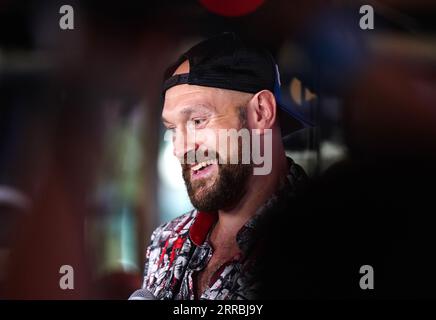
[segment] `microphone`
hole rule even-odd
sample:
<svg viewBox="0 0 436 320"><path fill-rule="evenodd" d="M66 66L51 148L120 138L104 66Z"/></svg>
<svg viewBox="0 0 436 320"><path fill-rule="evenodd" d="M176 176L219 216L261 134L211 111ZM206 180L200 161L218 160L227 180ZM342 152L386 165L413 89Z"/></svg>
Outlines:
<svg viewBox="0 0 436 320"><path fill-rule="evenodd" d="M145 289L141 289L137 290L133 293L131 295L128 300L158 300L149 290Z"/></svg>

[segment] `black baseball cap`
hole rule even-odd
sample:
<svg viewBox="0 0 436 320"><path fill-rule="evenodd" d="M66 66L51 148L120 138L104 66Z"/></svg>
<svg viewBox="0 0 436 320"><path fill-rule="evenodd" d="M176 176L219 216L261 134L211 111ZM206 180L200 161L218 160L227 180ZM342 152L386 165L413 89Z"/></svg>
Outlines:
<svg viewBox="0 0 436 320"><path fill-rule="evenodd" d="M311 122L290 107L283 103L281 98L279 69L272 56L267 50L246 45L235 33L224 33L220 35L201 42L182 54L176 62L167 69L164 76L163 95L169 88L181 84L186 84L227 89L250 93L256 93L262 90L269 90L274 94L278 107L278 116L283 136L303 128L312 126ZM176 70L185 60L189 60L189 73L173 75Z"/></svg>

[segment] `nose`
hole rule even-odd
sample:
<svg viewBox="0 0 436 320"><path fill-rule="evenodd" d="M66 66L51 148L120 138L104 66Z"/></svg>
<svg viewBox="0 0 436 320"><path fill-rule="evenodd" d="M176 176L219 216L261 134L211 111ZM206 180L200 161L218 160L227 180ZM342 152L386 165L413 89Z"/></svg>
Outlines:
<svg viewBox="0 0 436 320"><path fill-rule="evenodd" d="M196 141L195 142L195 137L194 133L193 133L188 130L176 130L173 134L173 154L181 161L185 161L186 154L192 151L196 151L198 149L198 145Z"/></svg>

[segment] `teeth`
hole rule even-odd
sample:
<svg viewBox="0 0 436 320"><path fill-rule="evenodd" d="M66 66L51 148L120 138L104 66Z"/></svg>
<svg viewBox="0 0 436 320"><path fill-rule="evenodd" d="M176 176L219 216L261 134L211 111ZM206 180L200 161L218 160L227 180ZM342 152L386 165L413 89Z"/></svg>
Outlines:
<svg viewBox="0 0 436 320"><path fill-rule="evenodd" d="M217 163L218 162L214 159L212 159L210 160L204 161L192 167L192 170L197 171L204 167L208 166L209 165Z"/></svg>

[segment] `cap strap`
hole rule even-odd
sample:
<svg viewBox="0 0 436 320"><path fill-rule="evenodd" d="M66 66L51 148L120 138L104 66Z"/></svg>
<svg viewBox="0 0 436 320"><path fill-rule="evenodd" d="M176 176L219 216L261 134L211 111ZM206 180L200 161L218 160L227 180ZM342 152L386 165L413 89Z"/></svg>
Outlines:
<svg viewBox="0 0 436 320"><path fill-rule="evenodd" d="M164 94L166 90L167 90L172 87L181 84L186 84L188 83L189 73L184 73L182 74L178 74L171 77L164 81L162 93Z"/></svg>

